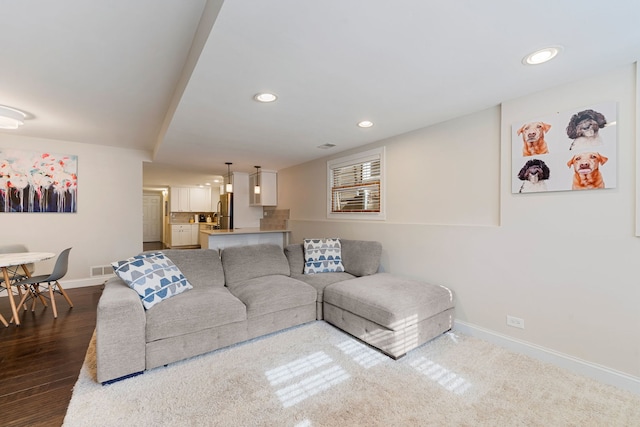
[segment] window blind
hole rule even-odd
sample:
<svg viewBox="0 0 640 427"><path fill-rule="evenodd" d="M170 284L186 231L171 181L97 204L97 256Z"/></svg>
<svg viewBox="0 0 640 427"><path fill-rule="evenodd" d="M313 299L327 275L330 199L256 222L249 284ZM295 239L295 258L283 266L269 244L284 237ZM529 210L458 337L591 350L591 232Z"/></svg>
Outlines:
<svg viewBox="0 0 640 427"><path fill-rule="evenodd" d="M331 171L331 213L350 212L380 212L381 188L381 163L380 156L373 156L375 157L360 160L349 163L332 166Z"/></svg>

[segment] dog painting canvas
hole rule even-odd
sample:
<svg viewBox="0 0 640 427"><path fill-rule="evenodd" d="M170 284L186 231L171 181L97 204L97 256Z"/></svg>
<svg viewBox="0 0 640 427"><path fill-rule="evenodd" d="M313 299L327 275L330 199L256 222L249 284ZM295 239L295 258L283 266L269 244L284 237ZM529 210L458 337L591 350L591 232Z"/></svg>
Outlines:
<svg viewBox="0 0 640 427"><path fill-rule="evenodd" d="M572 116L566 129L567 135L572 141L569 150L575 150L602 145L603 142L600 136L600 129L604 128L607 124L607 120L603 114L597 111L590 109L578 112Z"/></svg>
<svg viewBox="0 0 640 427"><path fill-rule="evenodd" d="M583 107L542 117L525 119L512 124L512 194L530 193L542 193L552 191L567 191L615 188L617 175L617 102L608 102Z"/></svg>
<svg viewBox="0 0 640 427"><path fill-rule="evenodd" d="M600 166L605 164L609 159L597 152L583 152L573 156L568 162L567 166L573 169L573 173L572 190L579 190L597 188L605 188L604 180L600 170Z"/></svg>
<svg viewBox="0 0 640 427"><path fill-rule="evenodd" d="M522 182L519 191L520 193L529 192L536 192L547 191L546 179L547 181L550 177L550 170L544 161L537 159L528 160L519 172L518 177Z"/></svg>
<svg viewBox="0 0 640 427"><path fill-rule="evenodd" d="M517 134L522 136L523 144L523 157L549 153L545 139L545 135L550 129L552 125L539 121L536 122L525 123L517 132Z"/></svg>

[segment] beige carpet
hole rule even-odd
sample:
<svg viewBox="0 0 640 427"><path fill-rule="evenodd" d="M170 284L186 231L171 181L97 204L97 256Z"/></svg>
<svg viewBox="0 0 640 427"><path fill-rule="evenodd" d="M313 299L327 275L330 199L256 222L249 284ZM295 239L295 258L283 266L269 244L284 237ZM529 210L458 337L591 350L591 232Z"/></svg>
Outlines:
<svg viewBox="0 0 640 427"><path fill-rule="evenodd" d="M640 396L595 382L474 338L454 333L445 334L395 362L323 322L315 322L297 328L147 372L143 375L103 387L95 382L95 343L91 343L65 418L64 426L290 426L301 427L324 426L640 426Z"/></svg>

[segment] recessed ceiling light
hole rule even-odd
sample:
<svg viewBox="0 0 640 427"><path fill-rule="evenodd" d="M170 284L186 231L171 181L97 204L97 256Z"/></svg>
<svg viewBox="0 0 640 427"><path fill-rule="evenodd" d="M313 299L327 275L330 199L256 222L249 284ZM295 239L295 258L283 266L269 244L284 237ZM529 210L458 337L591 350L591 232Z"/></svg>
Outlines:
<svg viewBox="0 0 640 427"><path fill-rule="evenodd" d="M254 96L254 100L258 101L259 102L266 103L273 102L277 100L277 96L275 94L269 93L259 93L255 95Z"/></svg>
<svg viewBox="0 0 640 427"><path fill-rule="evenodd" d="M366 120L365 120L358 123L357 126L361 128L368 128L373 126L373 122Z"/></svg>
<svg viewBox="0 0 640 427"><path fill-rule="evenodd" d="M529 54L523 58L522 62L526 65L536 65L541 64L550 60L557 56L561 49L558 45L554 47L549 47L541 49Z"/></svg>
<svg viewBox="0 0 640 427"><path fill-rule="evenodd" d="M0 105L0 129L16 129L23 124L27 114L19 110L9 107Z"/></svg>

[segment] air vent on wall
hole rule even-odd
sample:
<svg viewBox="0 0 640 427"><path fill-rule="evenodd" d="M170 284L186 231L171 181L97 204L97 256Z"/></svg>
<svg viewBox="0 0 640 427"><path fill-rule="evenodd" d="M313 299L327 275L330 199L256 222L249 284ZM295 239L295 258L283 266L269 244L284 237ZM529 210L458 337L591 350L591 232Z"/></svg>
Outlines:
<svg viewBox="0 0 640 427"><path fill-rule="evenodd" d="M94 266L90 267L90 277L101 276L111 275L114 274L113 266L109 265L105 265L103 266Z"/></svg>

